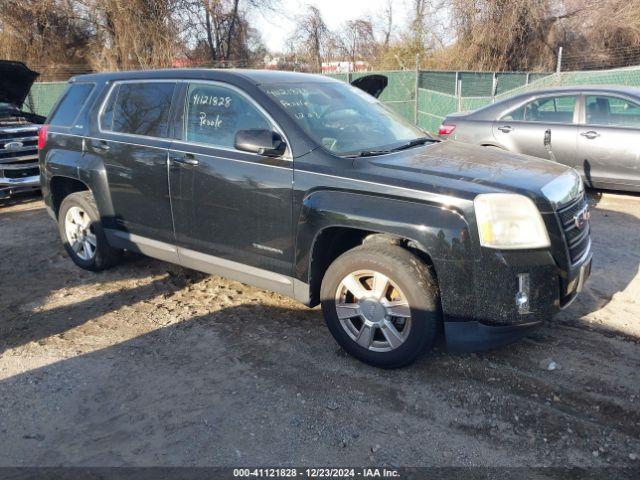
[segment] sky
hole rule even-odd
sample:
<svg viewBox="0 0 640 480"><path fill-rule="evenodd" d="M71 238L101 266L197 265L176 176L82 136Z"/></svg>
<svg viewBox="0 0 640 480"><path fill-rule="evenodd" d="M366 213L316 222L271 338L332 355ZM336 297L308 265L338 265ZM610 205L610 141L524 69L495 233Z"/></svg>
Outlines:
<svg viewBox="0 0 640 480"><path fill-rule="evenodd" d="M387 0L276 0L280 7L281 13L267 17L255 13L253 25L261 32L263 40L269 50L273 52L284 51L286 40L293 32L295 26L294 17L304 12L306 5L312 4L318 7L328 27L333 30L337 28L346 21L369 15L374 18L383 12L387 4ZM393 0L393 24L398 27L405 24L407 7L406 0Z"/></svg>

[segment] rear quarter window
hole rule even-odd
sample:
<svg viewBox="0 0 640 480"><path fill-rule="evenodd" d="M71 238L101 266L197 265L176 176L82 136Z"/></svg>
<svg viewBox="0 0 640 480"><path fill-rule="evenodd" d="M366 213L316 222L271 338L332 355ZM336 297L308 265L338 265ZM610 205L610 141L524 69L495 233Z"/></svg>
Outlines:
<svg viewBox="0 0 640 480"><path fill-rule="evenodd" d="M70 85L63 95L58 105L52 114L48 123L53 126L57 126L70 127L74 125L75 120L86 102L94 87L94 83L76 83Z"/></svg>
<svg viewBox="0 0 640 480"><path fill-rule="evenodd" d="M116 84L112 90L103 110L100 123L103 130L126 134L156 137L164 137L168 134L170 108L175 88L175 82L142 82L138 83L126 83Z"/></svg>

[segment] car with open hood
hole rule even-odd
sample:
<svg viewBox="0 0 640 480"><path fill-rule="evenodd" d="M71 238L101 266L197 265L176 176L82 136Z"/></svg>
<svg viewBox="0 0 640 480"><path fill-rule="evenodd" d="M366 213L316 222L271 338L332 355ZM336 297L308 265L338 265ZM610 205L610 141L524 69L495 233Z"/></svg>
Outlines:
<svg viewBox="0 0 640 480"><path fill-rule="evenodd" d="M20 191L38 189L40 184L39 170L37 154L37 135L40 125L44 122L45 117L21 110L34 81L38 78L38 73L31 70L23 63L14 61L0 60L0 198L5 197Z"/></svg>
<svg viewBox="0 0 640 480"><path fill-rule="evenodd" d="M444 334L449 349L467 350L493 347L514 341L570 303L581 290L590 272L591 254L588 205L582 181L574 169L550 161L436 139L385 107L376 98L349 84L319 76L290 72L188 69L93 74L73 78L39 135L44 200L70 258L81 268L97 271L116 265L125 249L205 272L218 274L289 296L309 306L321 305L329 331L345 350L367 363L385 367L407 365Z"/></svg>

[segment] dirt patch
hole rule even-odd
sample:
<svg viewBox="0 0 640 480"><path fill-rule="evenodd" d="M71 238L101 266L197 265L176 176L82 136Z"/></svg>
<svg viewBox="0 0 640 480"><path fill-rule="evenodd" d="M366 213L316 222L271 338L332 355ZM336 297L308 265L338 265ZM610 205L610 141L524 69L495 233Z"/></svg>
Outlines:
<svg viewBox="0 0 640 480"><path fill-rule="evenodd" d="M638 466L640 455L640 273L640 196L593 195L594 273L585 291L572 306L521 343L483 354L454 355L437 350L405 370L387 371L371 368L345 355L332 340L318 309L310 310L281 296L216 277L211 277L147 258L131 257L123 265L98 275L80 270L64 255L55 227L38 199L21 199L0 207L0 465L340 465L383 464L394 466L445 465L515 465ZM546 369L551 359L556 363L556 370Z"/></svg>

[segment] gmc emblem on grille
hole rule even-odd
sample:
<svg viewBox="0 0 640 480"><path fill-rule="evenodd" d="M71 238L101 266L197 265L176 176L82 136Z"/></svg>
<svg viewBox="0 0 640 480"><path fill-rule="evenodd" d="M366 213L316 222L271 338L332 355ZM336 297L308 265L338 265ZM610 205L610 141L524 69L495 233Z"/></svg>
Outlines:
<svg viewBox="0 0 640 480"><path fill-rule="evenodd" d="M9 150L16 150L21 148L25 145L23 143L18 141L13 141L15 142L9 142L4 144L4 149Z"/></svg>
<svg viewBox="0 0 640 480"><path fill-rule="evenodd" d="M587 223L590 217L590 214L587 203L581 210L576 213L573 217L574 224L577 229L582 230Z"/></svg>

